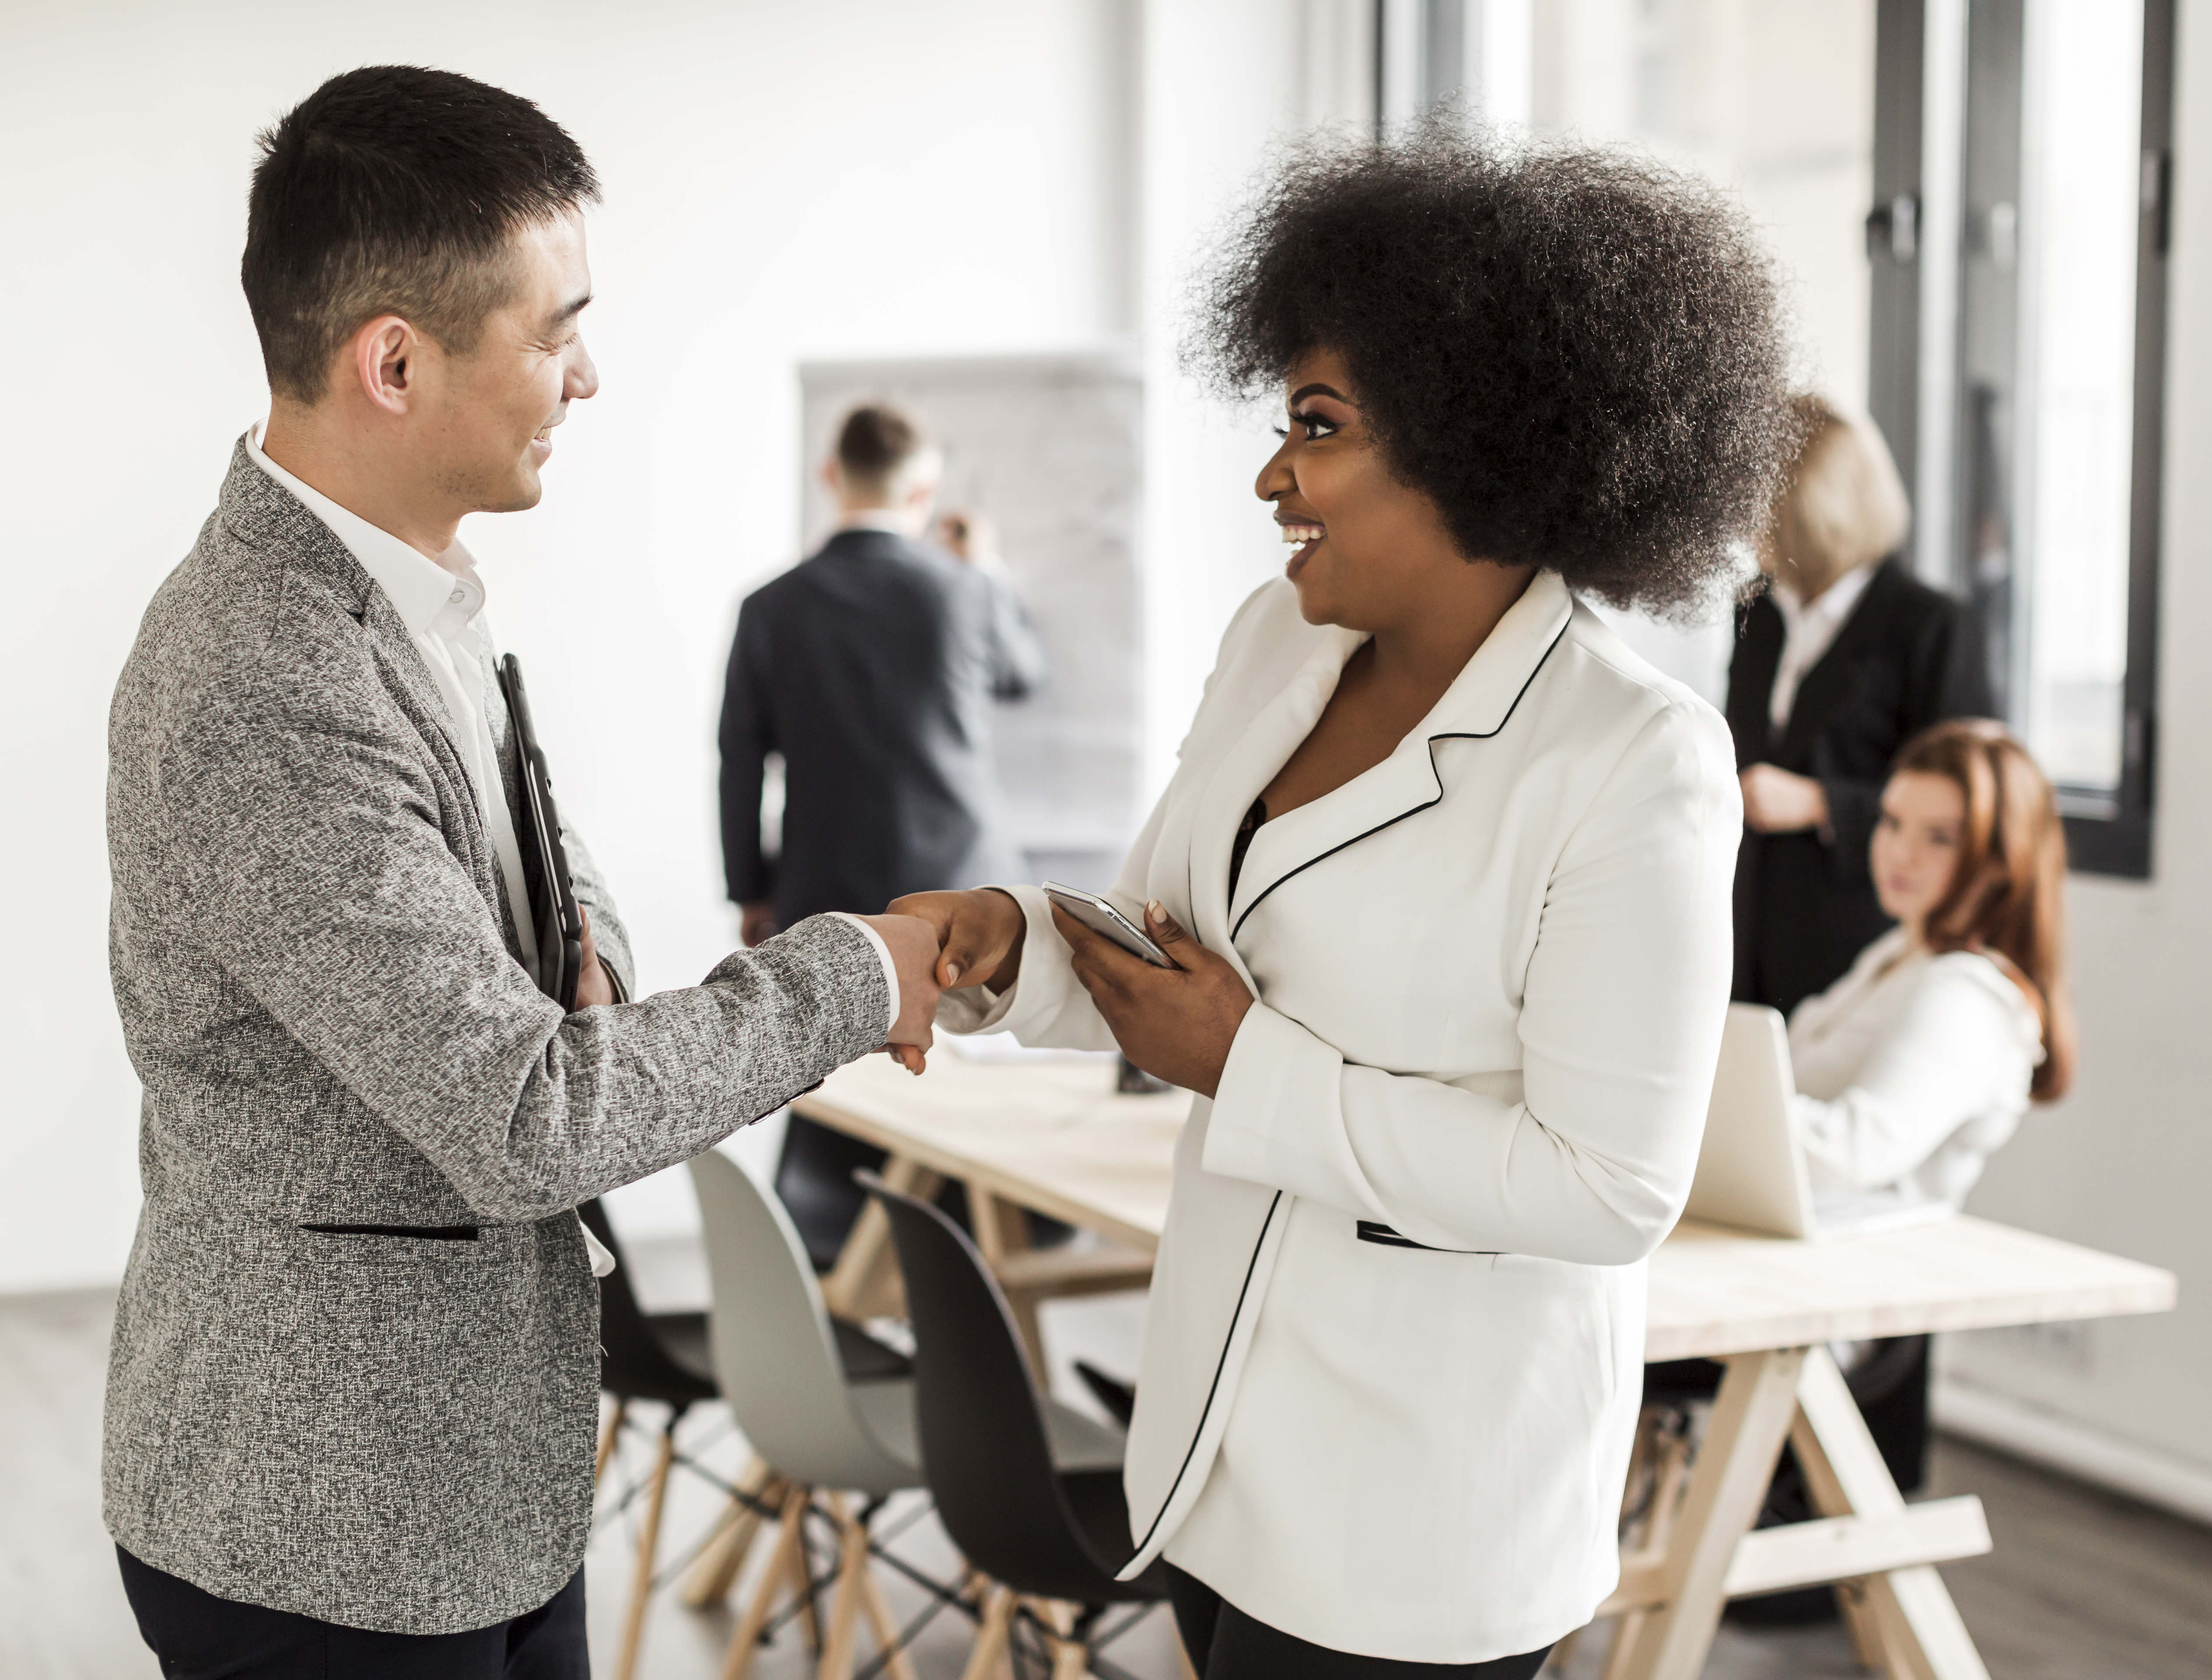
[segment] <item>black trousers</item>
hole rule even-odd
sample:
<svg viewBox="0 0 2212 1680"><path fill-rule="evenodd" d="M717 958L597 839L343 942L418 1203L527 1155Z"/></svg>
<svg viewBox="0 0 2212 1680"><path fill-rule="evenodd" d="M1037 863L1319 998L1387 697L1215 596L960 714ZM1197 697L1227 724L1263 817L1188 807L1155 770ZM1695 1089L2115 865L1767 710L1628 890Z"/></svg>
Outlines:
<svg viewBox="0 0 2212 1680"><path fill-rule="evenodd" d="M1181 1636L1199 1680L1534 1680L1551 1647L1475 1664L1434 1664L1392 1660L1339 1652L1304 1641L1244 1615L1201 1581L1170 1564L1166 1566L1170 1600Z"/></svg>
<svg viewBox="0 0 2212 1680"><path fill-rule="evenodd" d="M547 1604L520 1617L482 1629L435 1635L377 1632L330 1623L297 1614L223 1599L142 1561L117 1547L125 1590L146 1643L156 1654L163 1680L590 1680L582 1568Z"/></svg>

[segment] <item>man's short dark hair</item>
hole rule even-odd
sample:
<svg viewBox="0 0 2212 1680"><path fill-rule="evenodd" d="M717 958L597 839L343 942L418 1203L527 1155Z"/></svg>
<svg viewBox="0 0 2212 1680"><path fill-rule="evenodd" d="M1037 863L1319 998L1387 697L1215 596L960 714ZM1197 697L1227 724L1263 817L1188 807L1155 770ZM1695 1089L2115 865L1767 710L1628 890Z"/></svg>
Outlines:
<svg viewBox="0 0 2212 1680"><path fill-rule="evenodd" d="M894 405L878 401L859 405L846 416L837 433L836 459L848 484L854 490L878 494L887 492L909 461L932 446L928 434L915 417Z"/></svg>
<svg viewBox="0 0 2212 1680"><path fill-rule="evenodd" d="M410 66L372 66L335 76L257 138L263 155L253 174L241 277L273 393L312 404L323 396L331 358L364 321L395 313L454 355L473 351L486 317L509 300L515 277L508 260L513 234L530 223L551 220L599 197L596 176L576 142L529 100L453 72Z"/></svg>

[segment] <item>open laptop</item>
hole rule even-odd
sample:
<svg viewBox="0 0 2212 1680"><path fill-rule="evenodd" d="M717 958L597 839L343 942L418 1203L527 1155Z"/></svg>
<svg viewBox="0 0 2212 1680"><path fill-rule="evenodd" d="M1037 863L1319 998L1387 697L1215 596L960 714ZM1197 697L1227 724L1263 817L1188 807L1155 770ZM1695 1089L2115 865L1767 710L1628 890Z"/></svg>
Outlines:
<svg viewBox="0 0 2212 1680"><path fill-rule="evenodd" d="M1784 1019L1771 1007L1737 1003L1729 1007L1701 1153L1684 1216L1784 1237L1813 1239L1855 1235L1940 1220L1952 1212L1942 1203L1910 1202L1893 1192L1811 1187L1804 1152L1791 1123L1790 1100L1796 1089Z"/></svg>

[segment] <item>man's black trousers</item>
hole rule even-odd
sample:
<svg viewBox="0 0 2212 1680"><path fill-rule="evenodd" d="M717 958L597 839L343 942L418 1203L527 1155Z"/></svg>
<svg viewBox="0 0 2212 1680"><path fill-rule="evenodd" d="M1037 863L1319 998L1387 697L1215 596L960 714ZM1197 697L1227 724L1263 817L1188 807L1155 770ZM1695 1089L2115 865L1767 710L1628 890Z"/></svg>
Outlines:
<svg viewBox="0 0 2212 1680"><path fill-rule="evenodd" d="M544 1606L505 1622L465 1633L425 1635L371 1631L326 1622L305 1616L227 1600L147 1564L118 1547L124 1584L143 1638L158 1658L163 1680L590 1680L582 1568Z"/></svg>

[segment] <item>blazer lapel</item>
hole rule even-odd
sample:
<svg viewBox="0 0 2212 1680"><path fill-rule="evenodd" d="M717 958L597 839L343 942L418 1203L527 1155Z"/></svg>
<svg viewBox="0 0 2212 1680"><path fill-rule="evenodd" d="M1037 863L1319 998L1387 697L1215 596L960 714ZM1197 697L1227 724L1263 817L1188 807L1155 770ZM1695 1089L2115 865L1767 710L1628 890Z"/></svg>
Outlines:
<svg viewBox="0 0 2212 1680"><path fill-rule="evenodd" d="M1192 825L1190 844L1191 903L1200 942L1242 967L1231 943L1228 894L1230 855L1236 831L1250 805L1316 725L1334 691L1347 659L1367 638L1364 633L1331 626L1284 686L1256 711L1232 746L1224 754L1200 797Z"/></svg>
<svg viewBox="0 0 2212 1680"><path fill-rule="evenodd" d="M1329 794L1261 826L1251 844L1228 922L1231 938L1254 908L1279 885L1304 868L1438 800L1443 789L1434 765L1433 743L1444 739L1487 739L1501 729L1571 618L1573 596L1556 574L1545 569L1538 573L1426 717L1387 758ZM1227 824L1230 837L1243 811L1311 727L1311 719L1274 758ZM1217 849L1225 887L1227 842L1225 835ZM1316 719L1334 685L1334 674L1312 715Z"/></svg>
<svg viewBox="0 0 2212 1680"><path fill-rule="evenodd" d="M319 577L336 590L368 633L376 660L434 758L460 794L461 821L474 852L467 861L495 911L505 913L465 755L459 750L458 727L412 637L388 597L332 531L288 490L254 465L240 438L222 495L222 510L234 535L256 549L279 544L288 563Z"/></svg>

